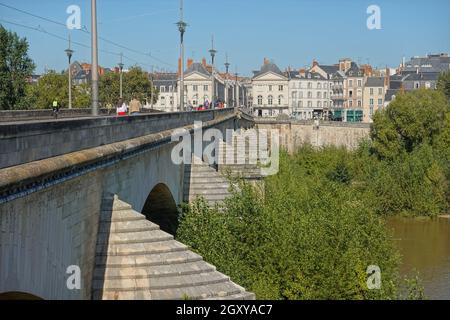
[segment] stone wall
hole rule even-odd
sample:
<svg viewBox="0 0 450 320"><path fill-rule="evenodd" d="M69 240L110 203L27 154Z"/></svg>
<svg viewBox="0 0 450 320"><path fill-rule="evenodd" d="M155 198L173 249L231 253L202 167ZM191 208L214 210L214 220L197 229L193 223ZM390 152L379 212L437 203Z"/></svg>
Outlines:
<svg viewBox="0 0 450 320"><path fill-rule="evenodd" d="M102 201L105 195L115 194L141 213L154 187L161 184L167 187L177 205L183 200L184 172L184 165L175 165L171 160L171 154L174 144L165 139L171 135L168 131L104 146L0 170L0 293L15 291L28 293L44 299L90 299L99 219ZM81 268L81 290L68 290L66 284L68 276L66 269L74 264ZM235 127L237 122L232 118L207 123L222 131ZM9 196L1 196L5 188L11 188ZM57 175L50 175L50 170L57 170ZM158 140L163 141L161 145L156 144Z"/></svg>
<svg viewBox="0 0 450 320"><path fill-rule="evenodd" d="M76 151L113 143L183 126L193 125L194 121L201 121L206 122L214 119L234 115L234 109L223 109L210 111L183 113L166 113L124 117L85 118L47 121L33 121L18 123L12 123L0 124L0 169L38 160L44 159Z"/></svg>
<svg viewBox="0 0 450 320"><path fill-rule="evenodd" d="M320 123L318 128L313 122L279 121L257 121L256 126L261 129L278 129L280 133L281 146L285 149L292 153L296 150L303 144L310 144L315 147L334 146L347 148L351 150L356 148L359 142L363 139L369 138L370 130L370 124L364 124L336 123L331 122L327 123Z"/></svg>

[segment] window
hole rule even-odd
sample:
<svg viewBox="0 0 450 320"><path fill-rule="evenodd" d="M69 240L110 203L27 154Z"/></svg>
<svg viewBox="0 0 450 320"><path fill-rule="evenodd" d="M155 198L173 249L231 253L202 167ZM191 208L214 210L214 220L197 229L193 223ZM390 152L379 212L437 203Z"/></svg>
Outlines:
<svg viewBox="0 0 450 320"><path fill-rule="evenodd" d="M283 97L281 94L278 98L278 105L282 105L283 103Z"/></svg>
<svg viewBox="0 0 450 320"><path fill-rule="evenodd" d="M370 104L369 102L370 106L372 106L374 105L374 100L372 97L370 100Z"/></svg>
<svg viewBox="0 0 450 320"><path fill-rule="evenodd" d="M372 88L370 88L370 95L372 96L374 93L374 89Z"/></svg>
<svg viewBox="0 0 450 320"><path fill-rule="evenodd" d="M326 99L327 99L327 92L324 92L323 94L323 98Z"/></svg>
<svg viewBox="0 0 450 320"><path fill-rule="evenodd" d="M268 105L273 105L273 97L274 96L270 95L268 97Z"/></svg>
<svg viewBox="0 0 450 320"><path fill-rule="evenodd" d="M174 98L172 97L170 97L170 105L173 106L174 104Z"/></svg>
<svg viewBox="0 0 450 320"><path fill-rule="evenodd" d="M161 98L161 106L165 106L166 103L165 98L163 95Z"/></svg>
<svg viewBox="0 0 450 320"><path fill-rule="evenodd" d="M163 93L165 92L165 86L160 86L160 92Z"/></svg>
<svg viewBox="0 0 450 320"><path fill-rule="evenodd" d="M372 117L374 112L374 108L372 105L370 108L370 116Z"/></svg>
<svg viewBox="0 0 450 320"><path fill-rule="evenodd" d="M352 98L353 96L353 92L351 89L349 92L349 97Z"/></svg>
<svg viewBox="0 0 450 320"><path fill-rule="evenodd" d="M279 86L279 91L283 91L284 90L284 86L282 85Z"/></svg>
<svg viewBox="0 0 450 320"><path fill-rule="evenodd" d="M322 97L321 93L322 92L317 92L317 99L321 99L321 95Z"/></svg>
<svg viewBox="0 0 450 320"><path fill-rule="evenodd" d="M193 91L196 92L198 91L198 85L193 85Z"/></svg>
<svg viewBox="0 0 450 320"><path fill-rule="evenodd" d="M378 88L378 95L382 95L383 93L383 88Z"/></svg>
<svg viewBox="0 0 450 320"><path fill-rule="evenodd" d="M169 86L169 92L173 92L173 86Z"/></svg>
<svg viewBox="0 0 450 320"><path fill-rule="evenodd" d="M321 101L318 101L317 103L317 107L320 108L322 107L322 105Z"/></svg>
<svg viewBox="0 0 450 320"><path fill-rule="evenodd" d="M312 88L312 83L310 82L308 82L307 88L310 89Z"/></svg>
<svg viewBox="0 0 450 320"><path fill-rule="evenodd" d="M327 108L328 107L328 103L326 100L324 103L324 108Z"/></svg>
<svg viewBox="0 0 450 320"><path fill-rule="evenodd" d="M204 85L203 89L204 91L208 91L209 90L209 86L208 85Z"/></svg>
<svg viewBox="0 0 450 320"><path fill-rule="evenodd" d="M193 100L193 105L196 106L198 105L198 95L196 95L198 94L194 95Z"/></svg>
<svg viewBox="0 0 450 320"><path fill-rule="evenodd" d="M353 80L349 80L349 87L352 87L353 85Z"/></svg>
<svg viewBox="0 0 450 320"><path fill-rule="evenodd" d="M312 92L309 91L308 94L308 99L311 99L312 97Z"/></svg>
<svg viewBox="0 0 450 320"><path fill-rule="evenodd" d="M299 98L302 99L303 97L303 91L300 91L299 94Z"/></svg>
<svg viewBox="0 0 450 320"><path fill-rule="evenodd" d="M317 89L321 89L322 87L321 83L318 83L317 85Z"/></svg>
<svg viewBox="0 0 450 320"><path fill-rule="evenodd" d="M310 101L308 101L308 108L312 108L312 102Z"/></svg>
<svg viewBox="0 0 450 320"><path fill-rule="evenodd" d="M360 100L358 100L357 104L360 109L362 106L362 101Z"/></svg>
<svg viewBox="0 0 450 320"><path fill-rule="evenodd" d="M361 97L362 95L362 90L360 89L358 89L357 92L358 97Z"/></svg>
<svg viewBox="0 0 450 320"><path fill-rule="evenodd" d="M294 91L292 93L292 98L293 100L297 100L297 93L298 92Z"/></svg>
<svg viewBox="0 0 450 320"><path fill-rule="evenodd" d="M272 85L269 85L269 91L272 91Z"/></svg>
<svg viewBox="0 0 450 320"><path fill-rule="evenodd" d="M349 102L349 106L350 108L353 107L353 102L351 99Z"/></svg>
<svg viewBox="0 0 450 320"><path fill-rule="evenodd" d="M417 90L418 89L420 88L420 83L418 82L416 82L414 86Z"/></svg>
<svg viewBox="0 0 450 320"><path fill-rule="evenodd" d="M358 80L358 87L362 87L362 80Z"/></svg>
<svg viewBox="0 0 450 320"><path fill-rule="evenodd" d="M303 106L303 101L299 101L298 103L298 107L302 108Z"/></svg>
<svg viewBox="0 0 450 320"><path fill-rule="evenodd" d="M378 106L381 106L383 103L383 99L378 99Z"/></svg>
<svg viewBox="0 0 450 320"><path fill-rule="evenodd" d="M259 105L261 106L263 103L263 98L260 94L257 98L258 104Z"/></svg>

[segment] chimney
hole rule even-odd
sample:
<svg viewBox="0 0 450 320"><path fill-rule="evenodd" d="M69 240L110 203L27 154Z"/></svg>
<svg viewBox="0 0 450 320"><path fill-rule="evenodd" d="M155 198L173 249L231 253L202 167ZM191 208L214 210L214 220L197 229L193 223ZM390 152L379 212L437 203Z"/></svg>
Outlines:
<svg viewBox="0 0 450 320"><path fill-rule="evenodd" d="M189 58L187 61L187 68L190 68L191 67L193 63L193 59Z"/></svg>
<svg viewBox="0 0 450 320"><path fill-rule="evenodd" d="M181 75L181 58L179 58L178 61L178 75Z"/></svg>
<svg viewBox="0 0 450 320"><path fill-rule="evenodd" d="M207 65L206 60L204 57L202 60L202 65L206 68Z"/></svg>

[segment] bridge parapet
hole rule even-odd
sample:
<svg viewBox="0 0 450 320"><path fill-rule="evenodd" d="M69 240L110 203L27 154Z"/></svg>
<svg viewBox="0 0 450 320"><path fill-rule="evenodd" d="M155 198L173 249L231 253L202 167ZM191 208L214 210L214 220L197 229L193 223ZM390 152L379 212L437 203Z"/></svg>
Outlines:
<svg viewBox="0 0 450 320"><path fill-rule="evenodd" d="M235 108L212 110L197 112L163 113L124 117L90 117L86 118L17 122L0 124L0 169L49 158L69 153L131 139L163 131L191 125L196 121L208 122L235 114Z"/></svg>

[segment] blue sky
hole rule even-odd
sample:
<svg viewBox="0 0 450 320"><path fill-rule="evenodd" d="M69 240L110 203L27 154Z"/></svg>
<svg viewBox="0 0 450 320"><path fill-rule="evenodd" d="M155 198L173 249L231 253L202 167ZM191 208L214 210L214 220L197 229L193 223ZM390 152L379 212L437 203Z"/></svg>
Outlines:
<svg viewBox="0 0 450 320"><path fill-rule="evenodd" d="M231 70L248 75L261 66L264 57L272 59L283 69L289 66L296 68L310 65L313 58L324 64L331 64L343 57L350 57L362 63L370 62L374 67L397 66L402 58L439 52L450 52L450 0L444 0L295 0L185 0L185 19L189 24L186 36L186 57L193 57L197 60L207 56L211 45L211 35L214 34L218 54L217 63L223 65L227 51L231 65ZM148 71L154 64L156 70L175 70L179 51L178 43L179 35L174 24L179 18L179 0L97 0L98 6L99 36L144 53L149 52L159 60L100 41L100 48L108 52L123 53L127 57L124 61L126 66L135 65L137 60ZM0 6L0 23L29 40L31 56L37 65L37 72L41 73L46 68L60 70L66 67L67 59L64 52L67 42L51 37L46 34L5 23L1 19L43 29L66 38L69 31L65 28ZM0 2L48 18L65 23L68 17L66 10L69 5L79 5L82 10L82 22L90 31L90 0L0 0ZM367 7L372 4L380 5L382 30L367 30ZM112 67L120 61L117 55L100 52L99 59L102 66ZM74 45L75 60L90 62L89 49ZM72 40L89 45L90 35L77 31L72 31Z"/></svg>

